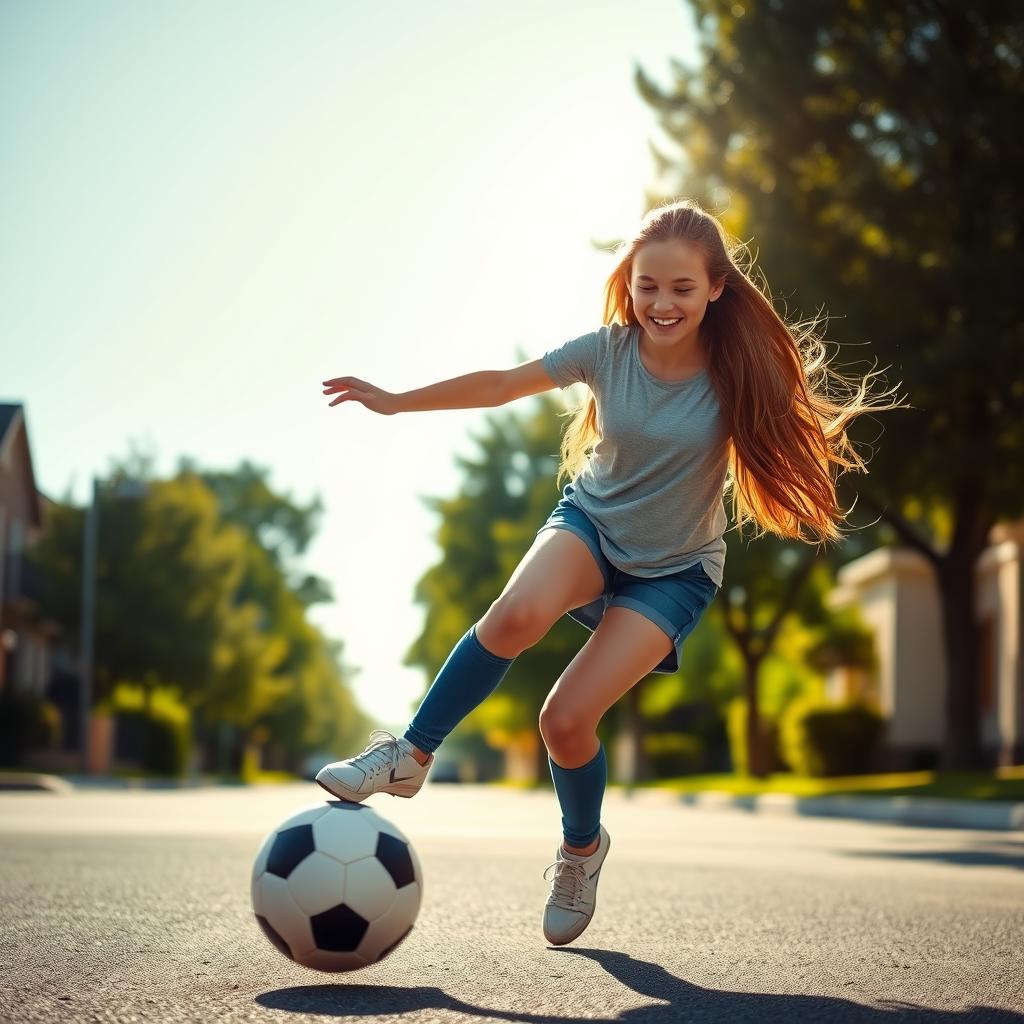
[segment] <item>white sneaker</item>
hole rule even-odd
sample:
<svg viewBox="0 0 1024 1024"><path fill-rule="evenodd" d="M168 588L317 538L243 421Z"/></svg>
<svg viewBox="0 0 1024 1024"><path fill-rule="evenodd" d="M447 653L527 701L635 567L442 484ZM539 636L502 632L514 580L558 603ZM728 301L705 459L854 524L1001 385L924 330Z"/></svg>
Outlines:
<svg viewBox="0 0 1024 1024"><path fill-rule="evenodd" d="M548 879L547 873L552 867L556 869L543 913L543 932L549 942L556 945L565 944L579 936L588 926L596 909L596 891L601 868L610 847L610 835L601 824L598 848L586 860L571 860L566 857L560 842L555 860L545 868L543 878Z"/></svg>
<svg viewBox="0 0 1024 1024"><path fill-rule="evenodd" d="M399 738L382 728L371 731L368 744L361 753L351 758L325 765L316 775L315 781L334 796L350 802L361 802L374 792L385 792L405 798L414 796L420 789L434 760L433 752L426 763L422 766L412 754L413 746L405 737Z"/></svg>

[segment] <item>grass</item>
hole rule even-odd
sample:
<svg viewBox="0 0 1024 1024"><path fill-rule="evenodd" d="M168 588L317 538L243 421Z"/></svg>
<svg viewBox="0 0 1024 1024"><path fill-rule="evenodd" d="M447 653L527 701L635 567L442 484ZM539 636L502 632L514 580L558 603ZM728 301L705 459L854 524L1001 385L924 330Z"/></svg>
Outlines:
<svg viewBox="0 0 1024 1024"><path fill-rule="evenodd" d="M1024 801L1024 765L981 773L940 773L929 771L823 778L816 778L779 773L762 780L731 774L708 774L659 779L632 784L609 782L609 788L628 789L659 789L682 794L714 791L746 796L779 793L805 797L838 795L849 796L908 796L955 799ZM548 788L550 781L497 780L494 784L510 788L525 789Z"/></svg>
<svg viewBox="0 0 1024 1024"><path fill-rule="evenodd" d="M809 778L782 772L761 780L730 774L688 776L638 783L637 788L659 788L681 793L691 793L714 790L742 796L781 793L807 797L848 795L865 796L908 796L981 800L1024 800L1024 770L1019 769L977 773L958 773L929 771L823 778Z"/></svg>

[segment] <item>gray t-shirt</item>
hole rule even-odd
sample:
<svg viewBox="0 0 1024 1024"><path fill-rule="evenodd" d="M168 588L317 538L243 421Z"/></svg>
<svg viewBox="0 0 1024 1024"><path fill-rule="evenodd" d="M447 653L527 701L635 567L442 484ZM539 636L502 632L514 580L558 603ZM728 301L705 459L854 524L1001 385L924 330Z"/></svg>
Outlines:
<svg viewBox="0 0 1024 1024"><path fill-rule="evenodd" d="M721 588L727 547L723 536L728 522L722 499L728 461L728 430L707 370L683 381L665 381L650 374L639 357L639 325L606 325L544 353L541 364L561 389L583 381L595 395L597 423L601 436L586 466L572 482L571 498L586 512L598 529L602 551L614 566L637 577L652 578L677 572L701 561L708 576Z"/></svg>

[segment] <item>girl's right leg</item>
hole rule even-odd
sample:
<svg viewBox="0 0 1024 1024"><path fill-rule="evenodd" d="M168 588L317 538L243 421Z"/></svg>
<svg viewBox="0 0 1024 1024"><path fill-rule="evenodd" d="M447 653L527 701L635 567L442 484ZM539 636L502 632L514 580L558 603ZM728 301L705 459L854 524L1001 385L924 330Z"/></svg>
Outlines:
<svg viewBox="0 0 1024 1024"><path fill-rule="evenodd" d="M450 654L416 712L404 736L422 752L431 754L462 719L494 692L518 654L537 643L566 611L594 601L605 590L604 576L586 544L573 533L558 528L541 531L495 602L480 620L467 631Z"/></svg>
<svg viewBox="0 0 1024 1024"><path fill-rule="evenodd" d="M359 802L378 790L409 797L419 791L433 758L423 763L415 753L432 754L459 722L494 691L519 653L538 642L564 613L597 599L605 590L605 576L585 542L570 531L556 528L541 530L499 596L478 623L470 627L450 653L401 738L384 733L354 758L324 766L315 779L321 786L341 798Z"/></svg>

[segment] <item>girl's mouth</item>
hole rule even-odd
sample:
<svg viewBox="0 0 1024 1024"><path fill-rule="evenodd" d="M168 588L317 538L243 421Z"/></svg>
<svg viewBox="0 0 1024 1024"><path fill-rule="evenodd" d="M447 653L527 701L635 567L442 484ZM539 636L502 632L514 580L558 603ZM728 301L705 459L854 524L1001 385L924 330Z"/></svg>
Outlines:
<svg viewBox="0 0 1024 1024"><path fill-rule="evenodd" d="M656 319L650 316L650 321L661 331L668 331L672 329L682 321L682 317L671 319L660 318Z"/></svg>

